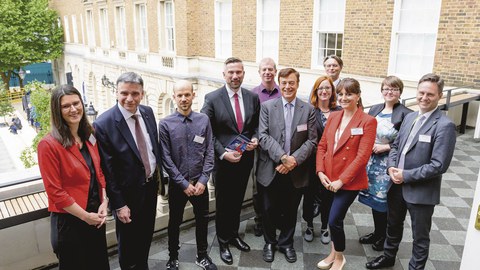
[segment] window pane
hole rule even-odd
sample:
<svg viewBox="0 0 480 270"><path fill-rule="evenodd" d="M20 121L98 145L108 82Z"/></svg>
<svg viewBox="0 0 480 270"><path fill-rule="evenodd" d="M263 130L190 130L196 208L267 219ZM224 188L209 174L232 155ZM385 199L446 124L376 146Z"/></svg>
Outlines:
<svg viewBox="0 0 480 270"><path fill-rule="evenodd" d="M336 42L336 34L334 34L330 33L329 35L328 33L328 39L327 48L332 49L336 48L335 44Z"/></svg>

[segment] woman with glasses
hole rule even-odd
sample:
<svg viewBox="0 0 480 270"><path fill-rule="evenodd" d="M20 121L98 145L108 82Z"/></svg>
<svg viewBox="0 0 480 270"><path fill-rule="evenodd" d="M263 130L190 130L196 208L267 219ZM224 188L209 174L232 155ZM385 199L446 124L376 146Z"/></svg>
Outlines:
<svg viewBox="0 0 480 270"><path fill-rule="evenodd" d="M341 58L335 55L329 55L324 58L323 63L325 69L326 75L330 77L332 80L335 87L337 87L340 81L341 81L340 76L343 66L343 62Z"/></svg>
<svg viewBox="0 0 480 270"><path fill-rule="evenodd" d="M315 172L315 155L312 155L310 161L312 165L311 168L309 185L304 189L303 212L303 218L307 223L307 228L304 234L305 241L310 242L314 240L314 235L313 218L319 214L321 217L321 242L327 245L330 241L330 235L328 229L328 219L331 201L333 198L333 193L327 190L319 183L318 178ZM341 110L341 107L337 105L337 100L334 85L332 79L327 76L320 76L314 83L309 99L311 104L315 107L316 119L316 125L318 137L318 142L322 136L328 118L331 112Z"/></svg>
<svg viewBox="0 0 480 270"><path fill-rule="evenodd" d="M50 101L51 117L51 132L41 140L38 146L38 161L41 174L48 197L48 209L51 214L51 243L54 251L59 261L59 269L109 269L108 255L106 245L105 224L107 212L108 200L105 189L106 183L100 165L100 160L96 140L93 134L93 129L86 117L81 96L77 89L69 85L62 85L53 90Z"/></svg>
<svg viewBox="0 0 480 270"><path fill-rule="evenodd" d="M370 108L369 113L377 119L377 123L376 138L370 159L367 166L367 172L369 183L368 188L359 192L359 201L372 208L372 212L374 223L374 232L366 234L359 239L360 243L365 244L372 244L372 248L377 251L382 251L386 235L387 217L387 193L391 183L389 175L387 175L387 162L390 146L397 136L398 131L405 116L412 111L399 102L400 97L403 91L403 82L397 76L388 76L383 81L381 85L381 92L385 102L381 104L377 104Z"/></svg>
<svg viewBox="0 0 480 270"><path fill-rule="evenodd" d="M329 255L318 263L317 267L321 269L332 269L336 270L343 269L346 262L343 254L346 247L345 241L344 219L349 208L357 196L359 191L368 187L366 168L374 144L377 124L375 118L363 112L360 84L357 80L350 78L344 78L336 89L338 101L343 110L331 113L318 146L316 158L316 172L323 186L334 194L330 208L329 221L329 227L331 235L331 251Z"/></svg>

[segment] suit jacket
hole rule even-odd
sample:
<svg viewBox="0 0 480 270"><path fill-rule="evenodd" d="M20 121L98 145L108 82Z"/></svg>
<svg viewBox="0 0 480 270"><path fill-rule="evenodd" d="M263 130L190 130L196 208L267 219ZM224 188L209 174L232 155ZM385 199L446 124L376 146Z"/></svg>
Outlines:
<svg viewBox="0 0 480 270"><path fill-rule="evenodd" d="M392 117L391 121L394 126L395 130L399 130L402 122L406 115L412 112L412 110L406 107L400 103L399 102L394 105L392 113ZM376 116L385 108L385 103L380 103L382 104L378 104L371 107L368 113L369 115Z"/></svg>
<svg viewBox="0 0 480 270"><path fill-rule="evenodd" d="M375 118L365 113L360 107L355 113L343 132L337 144L336 150L334 149L335 137L338 128L341 122L344 111L332 112L329 117L325 129L324 133L318 145L316 164L316 172L322 172L327 175L331 181L341 180L343 183L342 189L349 190L360 190L368 188L368 180L366 170L366 166L371 155L376 136L376 132L377 122Z"/></svg>
<svg viewBox="0 0 480 270"><path fill-rule="evenodd" d="M454 123L437 108L422 126L415 136L406 154L403 172L404 183L402 184L403 196L406 202L417 204L435 205L440 203L440 195L442 174L446 172L452 159L456 141L456 128ZM406 116L401 127L398 135L389 154L387 167L398 167L399 158L402 153L414 121L419 113L412 113Z"/></svg>
<svg viewBox="0 0 480 270"><path fill-rule="evenodd" d="M298 165L289 173L295 187L300 188L308 185L308 168L310 164L307 160L315 150L315 145L317 141L317 136L315 110L313 106L297 98L295 103L291 129L292 131L291 138L285 138L285 128L284 111L282 98L264 102L261 107L259 130L260 137L259 142L261 148L257 166L257 182L266 187L271 184L277 173L275 169L277 165L281 163L280 158L285 154L284 147L286 139L291 141L290 150L291 156L295 157Z"/></svg>
<svg viewBox="0 0 480 270"><path fill-rule="evenodd" d="M96 136L99 142L99 147L102 160L102 166L107 182L107 190L112 208L117 209L127 205L131 210L142 204L144 199L144 187L146 178L144 166L139 152L133 137L124 118L117 105L114 106L101 115L94 123L95 131ZM151 142L158 167L161 168L161 159L157 128L155 118L152 110L149 106L140 105L139 110L145 123ZM164 177L160 172L160 177Z"/></svg>
<svg viewBox="0 0 480 270"><path fill-rule="evenodd" d="M80 151L76 145L66 148L58 141L49 134L38 143L38 161L41 174L48 197L48 208L49 212L68 213L62 209L76 202L81 208L86 209L88 198L91 174L88 166ZM100 159L97 144L93 145L89 140L85 142L92 159L98 184L100 197L102 197L101 189L106 187L105 179L100 166Z"/></svg>
<svg viewBox="0 0 480 270"><path fill-rule="evenodd" d="M260 105L258 95L246 89L241 88L244 108L243 126L243 130L240 132L237 127L235 115L225 86L224 86L206 95L204 104L201 112L206 114L209 118L211 123L214 139L214 146L216 157L219 158L222 154L226 152L225 147L236 137L240 134L242 134L250 139L257 136ZM253 157L253 151L248 151L252 153L249 156ZM245 154L242 158L246 156Z"/></svg>

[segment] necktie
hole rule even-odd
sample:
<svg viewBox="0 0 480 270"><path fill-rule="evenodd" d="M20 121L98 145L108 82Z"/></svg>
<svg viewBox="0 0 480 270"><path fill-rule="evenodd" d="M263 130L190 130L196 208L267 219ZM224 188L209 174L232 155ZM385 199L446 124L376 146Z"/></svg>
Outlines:
<svg viewBox="0 0 480 270"><path fill-rule="evenodd" d="M287 103L285 106L286 111L285 122L285 140L284 149L288 156L290 154L291 138L291 134L292 116L292 112L291 107L294 106L290 103Z"/></svg>
<svg viewBox="0 0 480 270"><path fill-rule="evenodd" d="M417 134L423 123L425 119L425 116L423 115L417 120L416 120L410 132L404 147L400 156L398 167L398 168L403 169L404 167L405 159L405 155L408 150L410 147L416 134Z"/></svg>
<svg viewBox="0 0 480 270"><path fill-rule="evenodd" d="M137 115L132 115L132 117L135 121L135 134L137 142L137 146L140 154L141 156L142 162L145 168L145 173L147 178L150 176L151 172L150 163L149 163L147 146L146 144L144 135L140 126L139 120Z"/></svg>
<svg viewBox="0 0 480 270"><path fill-rule="evenodd" d="M236 92L233 96L235 101L235 110L237 126L240 133L242 132L243 128L243 120L241 112L239 100L238 95Z"/></svg>

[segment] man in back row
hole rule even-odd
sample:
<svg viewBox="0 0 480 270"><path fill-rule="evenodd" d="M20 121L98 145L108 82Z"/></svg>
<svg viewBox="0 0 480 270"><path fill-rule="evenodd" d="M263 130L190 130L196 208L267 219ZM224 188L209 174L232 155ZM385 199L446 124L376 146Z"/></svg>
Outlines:
<svg viewBox="0 0 480 270"><path fill-rule="evenodd" d="M275 81L275 77L277 73L276 64L272 58L264 58L260 61L258 73L259 73L261 79L261 83L257 86L252 89L252 92L257 94L259 97L260 103L273 99L281 97L280 89ZM261 209L262 209L258 192L256 180L256 165L258 161L258 147L255 153L255 159L253 168L251 176L252 176L252 186L253 202L255 214L255 221L254 232L255 236L260 236L263 234Z"/></svg>

